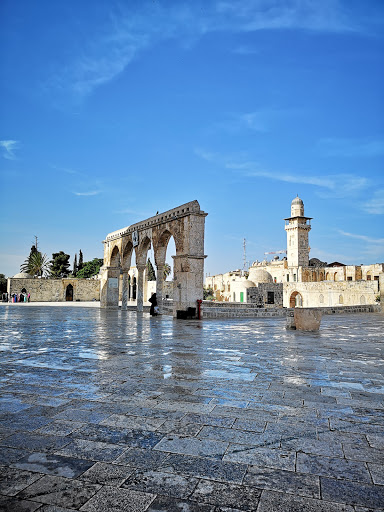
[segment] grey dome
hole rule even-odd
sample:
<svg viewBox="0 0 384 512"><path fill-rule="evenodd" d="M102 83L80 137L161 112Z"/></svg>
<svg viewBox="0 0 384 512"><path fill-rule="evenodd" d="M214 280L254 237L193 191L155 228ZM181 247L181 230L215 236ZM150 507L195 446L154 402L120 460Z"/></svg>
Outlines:
<svg viewBox="0 0 384 512"><path fill-rule="evenodd" d="M304 205L303 201L302 200L302 199L297 196L297 197L293 199L291 205Z"/></svg>
<svg viewBox="0 0 384 512"><path fill-rule="evenodd" d="M34 277L29 274L25 272L21 272L13 276L14 279L31 279Z"/></svg>

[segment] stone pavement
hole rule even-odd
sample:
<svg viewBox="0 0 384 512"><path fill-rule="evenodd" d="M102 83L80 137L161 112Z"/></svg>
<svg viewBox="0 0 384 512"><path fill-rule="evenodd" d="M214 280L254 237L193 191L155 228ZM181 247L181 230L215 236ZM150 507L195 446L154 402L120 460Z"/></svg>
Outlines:
<svg viewBox="0 0 384 512"><path fill-rule="evenodd" d="M74 307L19 307L5 305L0 308L1 329L0 334L0 510L54 512L77 510L92 512L221 512L251 511L264 512L362 512L384 510L383 420L384 416L383 348L384 314L325 316L319 333L286 332L284 319L248 319L192 321L176 321L168 317L150 318L148 314Z"/></svg>

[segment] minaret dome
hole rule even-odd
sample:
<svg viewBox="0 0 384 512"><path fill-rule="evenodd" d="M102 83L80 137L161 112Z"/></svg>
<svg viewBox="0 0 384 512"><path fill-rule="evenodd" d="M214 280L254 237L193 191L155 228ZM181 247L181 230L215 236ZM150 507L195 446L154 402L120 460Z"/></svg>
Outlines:
<svg viewBox="0 0 384 512"><path fill-rule="evenodd" d="M297 196L298 197L294 198L291 204L291 217L304 217L304 204L302 200L302 199Z"/></svg>

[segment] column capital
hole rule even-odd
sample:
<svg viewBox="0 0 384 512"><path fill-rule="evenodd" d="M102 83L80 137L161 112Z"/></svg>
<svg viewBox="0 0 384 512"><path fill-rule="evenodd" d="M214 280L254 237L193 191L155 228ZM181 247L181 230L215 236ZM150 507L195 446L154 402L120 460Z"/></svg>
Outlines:
<svg viewBox="0 0 384 512"><path fill-rule="evenodd" d="M137 264L136 267L138 271L139 272L143 272L145 270L146 266L146 264Z"/></svg>

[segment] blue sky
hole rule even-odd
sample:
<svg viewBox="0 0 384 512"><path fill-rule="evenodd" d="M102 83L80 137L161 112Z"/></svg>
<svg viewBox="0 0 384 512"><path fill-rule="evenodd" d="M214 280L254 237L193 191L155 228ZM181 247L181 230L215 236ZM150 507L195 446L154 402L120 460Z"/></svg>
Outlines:
<svg viewBox="0 0 384 512"><path fill-rule="evenodd" d="M0 272L13 276L28 254L35 234L41 250L49 255L62 250L73 256L81 247L85 260L102 256L102 240L110 232L197 198L206 213L206 272L212 274L242 267L243 253L242 240L247 239L247 260L263 259L265 252L287 248L283 218L290 214L290 201L298 194L304 201L306 214L314 218L310 235L311 257L353 264L384 262L384 78L384 3L380 0L196 0L192 1L38 0L2 0L0 7L1 80L0 85L0 182L2 193Z"/></svg>

